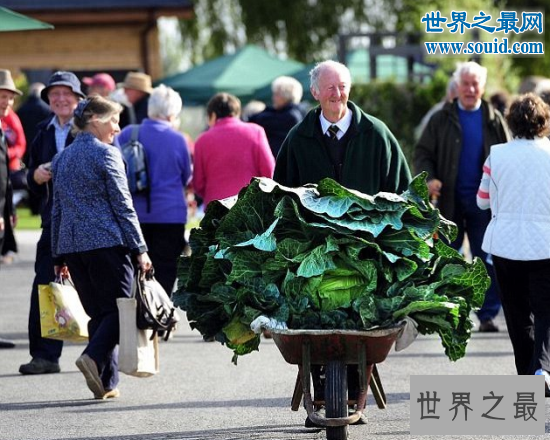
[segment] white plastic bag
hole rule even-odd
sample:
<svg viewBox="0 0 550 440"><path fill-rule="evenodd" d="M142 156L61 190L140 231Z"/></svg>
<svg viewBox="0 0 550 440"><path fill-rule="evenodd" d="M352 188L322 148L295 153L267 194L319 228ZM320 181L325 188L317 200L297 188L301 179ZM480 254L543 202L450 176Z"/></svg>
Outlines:
<svg viewBox="0 0 550 440"><path fill-rule="evenodd" d="M119 311L120 330L119 349L119 371L132 376L141 377L149 377L159 372L158 338L156 334L152 340L153 330L141 330L137 328L136 319L137 300L133 298L117 298L117 304Z"/></svg>

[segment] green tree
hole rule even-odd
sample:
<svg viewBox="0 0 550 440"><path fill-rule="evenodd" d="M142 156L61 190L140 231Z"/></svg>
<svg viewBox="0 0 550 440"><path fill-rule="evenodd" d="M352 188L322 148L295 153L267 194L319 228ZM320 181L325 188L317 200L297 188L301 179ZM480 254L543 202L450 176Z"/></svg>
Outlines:
<svg viewBox="0 0 550 440"><path fill-rule="evenodd" d="M543 27L544 33L540 36L532 32L520 34L519 40L524 41L542 41L547 51L550 46L550 32L547 31L550 24L550 11L545 11L549 6L548 0L495 0L495 4L502 10L507 10L517 11L521 24L521 11L534 12L543 11L544 22ZM513 58L513 67L521 77L532 75L550 76L550 59L548 56L540 55L538 56L525 56Z"/></svg>
<svg viewBox="0 0 550 440"><path fill-rule="evenodd" d="M387 30L394 25L395 17L393 11L400 0L341 0L337 2L330 2L319 0L271 0L267 1L249 0L196 0L195 5L195 17L191 20L180 20L180 27L183 38L184 51L194 64L220 55L248 43L257 44L275 53L285 54L290 57L306 63L332 56L336 53L338 32L354 32L380 30Z"/></svg>

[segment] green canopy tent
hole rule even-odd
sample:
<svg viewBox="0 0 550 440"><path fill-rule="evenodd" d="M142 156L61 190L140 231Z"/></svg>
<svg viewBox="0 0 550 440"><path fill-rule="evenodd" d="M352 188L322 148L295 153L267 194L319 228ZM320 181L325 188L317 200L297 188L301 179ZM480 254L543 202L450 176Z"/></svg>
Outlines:
<svg viewBox="0 0 550 440"><path fill-rule="evenodd" d="M186 105L205 105L214 94L221 92L228 92L240 98L243 104L253 98L255 91L269 84L277 77L283 75L290 75L302 69L304 64L291 60L283 60L272 55L257 46L247 45L233 54L224 56L208 61L185 72L164 78L156 82L170 86L180 94Z"/></svg>
<svg viewBox="0 0 550 440"><path fill-rule="evenodd" d="M0 32L11 31L37 30L42 29L54 29L53 25L37 20L15 12L0 6Z"/></svg>

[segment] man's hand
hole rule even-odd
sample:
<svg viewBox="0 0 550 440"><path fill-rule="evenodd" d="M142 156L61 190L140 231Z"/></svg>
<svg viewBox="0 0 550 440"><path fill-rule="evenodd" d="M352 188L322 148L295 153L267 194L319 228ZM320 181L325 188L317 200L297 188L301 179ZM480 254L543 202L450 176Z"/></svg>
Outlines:
<svg viewBox="0 0 550 440"><path fill-rule="evenodd" d="M4 220L1 216L0 218L0 231L4 231L5 227Z"/></svg>
<svg viewBox="0 0 550 440"><path fill-rule="evenodd" d="M41 185L48 182L52 178L51 167L51 163L44 163L46 164L42 164L37 168L36 168L33 174L34 179L37 184Z"/></svg>
<svg viewBox="0 0 550 440"><path fill-rule="evenodd" d="M440 197L440 191L442 187L442 183L440 180L436 179L432 179L427 182L427 184L429 192L430 200L437 199Z"/></svg>

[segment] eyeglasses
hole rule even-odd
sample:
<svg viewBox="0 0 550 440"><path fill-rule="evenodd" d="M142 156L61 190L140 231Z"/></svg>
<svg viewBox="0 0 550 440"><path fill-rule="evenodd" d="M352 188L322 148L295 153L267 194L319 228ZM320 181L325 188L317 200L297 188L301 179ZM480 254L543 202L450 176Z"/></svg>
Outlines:
<svg viewBox="0 0 550 440"><path fill-rule="evenodd" d="M76 97L76 96L73 92L69 91L53 91L49 93L48 94L48 98L51 99L56 99L72 97Z"/></svg>

